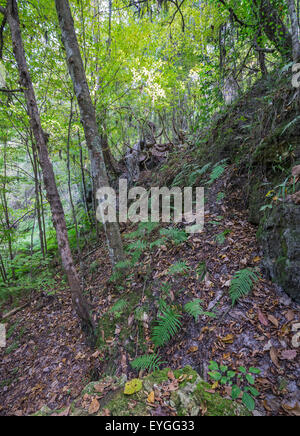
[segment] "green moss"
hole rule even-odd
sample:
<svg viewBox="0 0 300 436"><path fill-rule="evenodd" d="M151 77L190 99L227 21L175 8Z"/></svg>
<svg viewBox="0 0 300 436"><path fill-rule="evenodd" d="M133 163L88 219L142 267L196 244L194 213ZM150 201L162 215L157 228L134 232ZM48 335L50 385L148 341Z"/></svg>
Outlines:
<svg viewBox="0 0 300 436"><path fill-rule="evenodd" d="M147 404L146 402L147 398L144 392L139 392L130 396L130 397L126 396L121 390L106 404L105 408L109 410L112 416L145 416L149 415L149 411L147 409Z"/></svg>
<svg viewBox="0 0 300 436"><path fill-rule="evenodd" d="M200 404L207 409L206 416L250 416L251 414L241 405L229 399L222 398L221 396L215 393L206 392L211 389L210 385L202 381L197 385L194 395L198 404Z"/></svg>
<svg viewBox="0 0 300 436"><path fill-rule="evenodd" d="M71 406L70 413L71 416L86 416L89 414L87 410L74 406L82 403L83 397L87 394L92 398L100 393L96 393L95 384L108 385L103 398L99 398L100 408L97 416L103 415L103 409L109 409L111 416L146 416L150 415L150 407L147 403L148 394L155 389L159 390L163 393L170 381L167 376L171 368L166 368L162 370L152 373L140 380L142 387L140 391L127 395L124 394L124 388L126 377L106 377L97 382L91 383L82 391L81 397L76 400ZM227 416L250 415L243 406L233 401L223 398L216 393L206 392L210 390L210 385L201 380L200 376L189 366L172 372L177 379L182 379L177 390L172 392L170 400L165 399L166 405L173 407L177 412L177 416L196 416L200 414L200 410L206 410L206 416ZM52 411L46 406L33 416L49 416L58 414L64 411Z"/></svg>

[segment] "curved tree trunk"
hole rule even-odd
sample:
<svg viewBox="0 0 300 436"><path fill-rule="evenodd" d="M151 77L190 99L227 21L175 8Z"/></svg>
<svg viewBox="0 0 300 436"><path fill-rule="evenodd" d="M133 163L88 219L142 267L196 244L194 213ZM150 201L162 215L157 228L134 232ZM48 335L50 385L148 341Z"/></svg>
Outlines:
<svg viewBox="0 0 300 436"><path fill-rule="evenodd" d="M91 159L92 175L93 179L96 183L96 190L102 187L109 187L109 182L103 154L103 143L100 136L96 120L96 113L92 101L90 91L88 85L74 26L74 22L68 0L55 0L58 18L62 36L62 40L66 51L66 57L70 75L73 82L74 91L77 98L79 107L87 145L89 149ZM113 266L124 259L123 247L120 233L118 223L110 223L108 222L104 224L111 262Z"/></svg>
<svg viewBox="0 0 300 436"><path fill-rule="evenodd" d="M49 157L47 145L47 138L42 128L35 93L28 68L21 34L17 3L16 0L8 0L7 5L7 18L11 33L14 54L18 67L20 79L20 83L23 88L32 130L37 144L38 153L48 200L51 208L53 224L56 230L58 245L64 269L66 273L72 296L73 303L77 313L81 319L85 330L90 334L94 331L93 323L90 317L88 306L82 294L79 277L75 268L69 243L64 213L59 194L57 188L52 164Z"/></svg>

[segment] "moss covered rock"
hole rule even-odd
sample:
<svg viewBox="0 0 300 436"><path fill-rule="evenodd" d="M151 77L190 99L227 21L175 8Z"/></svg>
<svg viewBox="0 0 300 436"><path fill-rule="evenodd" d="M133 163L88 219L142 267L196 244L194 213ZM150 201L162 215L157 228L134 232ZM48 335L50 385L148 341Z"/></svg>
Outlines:
<svg viewBox="0 0 300 436"><path fill-rule="evenodd" d="M91 383L84 389L80 397L67 409L60 411L51 411L46 405L35 415L40 416L54 416L67 414L73 416L87 416L91 415L98 416L108 415L115 416L151 416L155 415L166 416L174 415L179 416L196 416L200 415L215 416L245 416L250 415L241 404L226 398L222 398L219 394L212 392L209 384L205 383L191 367L188 366L182 369L173 371L168 368L153 373L139 380L141 389L137 392L133 389L131 394L124 393L124 388L126 384L126 377L106 377L97 382Z"/></svg>
<svg viewBox="0 0 300 436"><path fill-rule="evenodd" d="M259 231L258 235L264 251L264 265L273 280L280 284L287 293L295 300L300 303L300 289L299 285L300 281L300 206L296 205L291 202L284 202L271 210L262 222Z"/></svg>

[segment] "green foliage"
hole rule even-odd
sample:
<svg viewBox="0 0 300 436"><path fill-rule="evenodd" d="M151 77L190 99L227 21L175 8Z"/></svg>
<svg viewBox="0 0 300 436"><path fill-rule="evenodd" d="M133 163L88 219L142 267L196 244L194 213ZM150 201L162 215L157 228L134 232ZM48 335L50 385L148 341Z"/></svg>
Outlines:
<svg viewBox="0 0 300 436"><path fill-rule="evenodd" d="M203 281L206 275L207 271L206 262L201 262L197 265L196 270L196 274L197 278L199 281Z"/></svg>
<svg viewBox="0 0 300 436"><path fill-rule="evenodd" d="M133 242L129 244L128 245L126 248L128 251L137 251L142 252L146 250L148 245L145 241L141 240L140 240Z"/></svg>
<svg viewBox="0 0 300 436"><path fill-rule="evenodd" d="M227 167L226 160L220 162L214 166L212 172L211 172L209 181L206 183L210 185L212 184L222 176L224 172Z"/></svg>
<svg viewBox="0 0 300 436"><path fill-rule="evenodd" d="M119 317L125 308L127 307L128 303L126 300L122 299L120 299L110 308L109 312L112 314L114 314L114 316Z"/></svg>
<svg viewBox="0 0 300 436"><path fill-rule="evenodd" d="M174 242L175 245L178 245L184 242L188 239L188 237L187 233L183 230L182 230L175 228L170 228L166 229L162 229L160 232L160 235L165 237L173 242Z"/></svg>
<svg viewBox="0 0 300 436"><path fill-rule="evenodd" d="M179 330L181 326L181 322L180 321L181 315L177 313L174 309L168 306L164 303L162 303L161 314L158 315L157 323L153 330L151 338L155 346L158 347L165 345Z"/></svg>
<svg viewBox="0 0 300 436"><path fill-rule="evenodd" d="M195 299L185 304L184 309L189 315L193 316L196 322L198 322L199 316L206 316L212 318L216 318L216 314L212 312L208 312L204 311L201 305L203 301L199 299Z"/></svg>
<svg viewBox="0 0 300 436"><path fill-rule="evenodd" d="M230 234L231 231L227 229L228 230L226 230L215 236L215 239L218 245L222 245L224 244L226 240L226 236L229 234Z"/></svg>
<svg viewBox="0 0 300 436"><path fill-rule="evenodd" d="M175 263L169 268L168 273L171 275L183 275L187 274L190 269L190 267L183 261L179 261Z"/></svg>
<svg viewBox="0 0 300 436"><path fill-rule="evenodd" d="M254 388L255 380L254 375L258 375L261 371L257 368L252 367L247 371L246 367L240 366L239 368L239 372L230 370L226 365L219 365L216 361L211 361L209 367L210 371L208 374L214 382L215 382L232 387L231 396L234 401L241 396L242 401L245 406L249 411L253 411L255 408L255 397L259 396L259 392ZM234 384L235 380L238 384Z"/></svg>
<svg viewBox="0 0 300 436"><path fill-rule="evenodd" d="M230 288L229 292L232 302L232 306L241 298L247 295L251 292L254 283L258 281L258 276L250 269L246 268L237 272L232 279Z"/></svg>
<svg viewBox="0 0 300 436"><path fill-rule="evenodd" d="M133 369L138 370L148 370L149 372L158 370L160 366L167 362L161 361L160 357L156 354L152 354L150 355L144 355L137 358L131 362L130 363Z"/></svg>

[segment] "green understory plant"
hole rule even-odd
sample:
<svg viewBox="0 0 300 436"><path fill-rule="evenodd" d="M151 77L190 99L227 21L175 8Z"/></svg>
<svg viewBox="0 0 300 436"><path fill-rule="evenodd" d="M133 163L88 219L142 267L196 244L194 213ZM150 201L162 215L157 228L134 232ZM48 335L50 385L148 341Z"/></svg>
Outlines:
<svg viewBox="0 0 300 436"><path fill-rule="evenodd" d="M260 369L254 367L250 367L248 371L244 366L240 366L237 371L230 370L228 366L224 365L219 365L216 361L211 361L209 367L210 372L208 374L212 380L216 383L227 386L231 387L231 396L234 401L240 397L241 397L242 402L249 411L253 411L255 408L255 399L259 394L258 390L254 387L255 383L255 376L260 374Z"/></svg>
<svg viewBox="0 0 300 436"><path fill-rule="evenodd" d="M149 372L158 370L160 366L161 365L166 363L167 362L161 360L160 356L154 353L155 354L150 354L141 356L135 359L131 362L130 363L131 367L136 370L148 370Z"/></svg>
<svg viewBox="0 0 300 436"><path fill-rule="evenodd" d="M160 306L160 314L158 315L158 319L156 325L154 326L151 339L156 347L159 347L164 345L178 332L181 327L181 322L180 320L181 316L176 310L169 306L162 300Z"/></svg>
<svg viewBox="0 0 300 436"><path fill-rule="evenodd" d="M195 299L185 304L184 309L189 315L193 316L196 322L198 322L199 317L202 316L206 316L212 318L216 318L216 314L212 312L205 312L201 305L203 301L199 299Z"/></svg>
<svg viewBox="0 0 300 436"><path fill-rule="evenodd" d="M246 268L237 272L232 279L229 291L229 294L232 301L233 307L237 301L243 297L244 297L250 293L252 289L254 284L258 281L258 277L254 271L250 268Z"/></svg>

